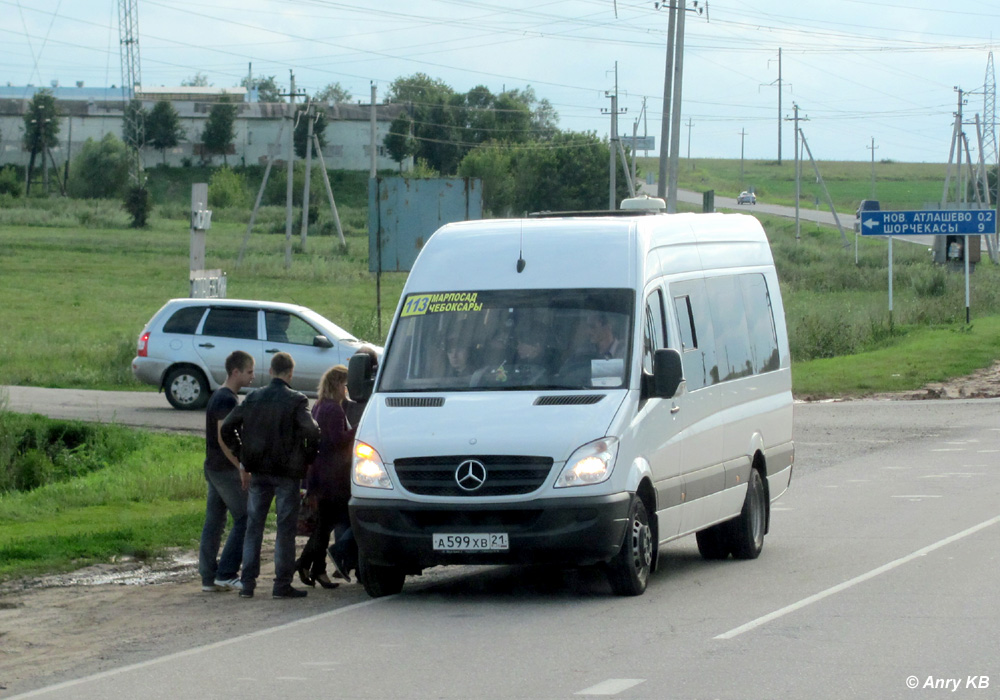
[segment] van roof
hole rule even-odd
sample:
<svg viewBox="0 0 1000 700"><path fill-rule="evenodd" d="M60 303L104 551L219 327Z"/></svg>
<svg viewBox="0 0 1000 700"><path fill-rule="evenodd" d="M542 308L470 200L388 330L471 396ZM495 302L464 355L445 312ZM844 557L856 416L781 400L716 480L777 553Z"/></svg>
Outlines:
<svg viewBox="0 0 1000 700"><path fill-rule="evenodd" d="M512 288L531 289L584 287L633 288L653 274L773 264L766 236L757 219L744 214L643 214L588 216L569 215L541 218L474 220L444 225L427 240L406 282L406 292Z"/></svg>

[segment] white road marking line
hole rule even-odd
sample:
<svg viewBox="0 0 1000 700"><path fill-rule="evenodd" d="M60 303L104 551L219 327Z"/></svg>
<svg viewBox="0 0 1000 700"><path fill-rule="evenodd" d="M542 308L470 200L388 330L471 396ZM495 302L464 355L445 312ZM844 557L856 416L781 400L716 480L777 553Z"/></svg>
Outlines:
<svg viewBox="0 0 1000 700"><path fill-rule="evenodd" d="M646 679L609 679L586 689L576 692L575 695L615 695L644 682Z"/></svg>
<svg viewBox="0 0 1000 700"><path fill-rule="evenodd" d="M808 606L825 598L848 589L934 551L978 532L1000 522L1000 515L920 549L908 555L888 563L882 566L773 612L717 636L713 639L729 640L779 618Z"/></svg>
<svg viewBox="0 0 1000 700"><path fill-rule="evenodd" d="M929 450L932 452L961 452L966 450L963 448L941 448L939 449L935 449Z"/></svg>

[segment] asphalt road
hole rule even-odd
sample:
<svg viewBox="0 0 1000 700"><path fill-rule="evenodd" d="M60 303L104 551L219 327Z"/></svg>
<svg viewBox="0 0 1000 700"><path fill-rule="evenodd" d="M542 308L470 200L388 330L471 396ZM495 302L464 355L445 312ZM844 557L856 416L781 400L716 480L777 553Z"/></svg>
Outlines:
<svg viewBox="0 0 1000 700"><path fill-rule="evenodd" d="M105 391L43 388L14 386L0 386L0 402L6 394L8 409L22 413L38 413L53 418L105 422L161 430L203 433L205 425L205 411L179 411L170 406L164 394L147 391Z"/></svg>
<svg viewBox="0 0 1000 700"><path fill-rule="evenodd" d="M1000 598L997 594L1000 532L1000 401L973 401L880 402L870 401L795 405L797 457L791 488L774 506L771 531L758 561L704 562L691 537L668 545L645 595L633 599L612 596L601 573L478 567L433 570L426 577L410 578L400 596L346 604L322 614L196 649L159 657L152 648L141 662L19 696L53 698L301 697L376 698L726 698L992 698L1000 685ZM296 605L294 601L254 600L245 605Z"/></svg>

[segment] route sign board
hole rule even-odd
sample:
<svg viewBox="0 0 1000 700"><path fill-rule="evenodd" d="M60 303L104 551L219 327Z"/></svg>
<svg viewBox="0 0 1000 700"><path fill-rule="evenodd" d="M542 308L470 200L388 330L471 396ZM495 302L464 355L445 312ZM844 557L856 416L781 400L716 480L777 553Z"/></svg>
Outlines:
<svg viewBox="0 0 1000 700"><path fill-rule="evenodd" d="M931 235L983 235L996 233L996 211L991 209L982 210L927 210L905 211L870 211L861 213L861 235L896 236Z"/></svg>

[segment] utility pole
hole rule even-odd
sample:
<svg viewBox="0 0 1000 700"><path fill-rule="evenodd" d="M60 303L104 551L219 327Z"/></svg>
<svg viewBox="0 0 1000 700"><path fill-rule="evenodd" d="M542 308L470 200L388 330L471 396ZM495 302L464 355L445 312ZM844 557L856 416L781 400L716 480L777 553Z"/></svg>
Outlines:
<svg viewBox="0 0 1000 700"><path fill-rule="evenodd" d="M692 120L689 116L689 121L687 125L688 131L687 154L687 160L690 161L691 157L691 130L693 126Z"/></svg>
<svg viewBox="0 0 1000 700"><path fill-rule="evenodd" d="M307 120L307 137L305 163L305 169L302 212L301 232L300 235L302 252L305 252L307 243L308 221L309 217L308 215L310 202L311 168L314 123L316 118L312 107L308 102L304 116Z"/></svg>
<svg viewBox="0 0 1000 700"><path fill-rule="evenodd" d="M672 81L674 71L673 67L675 51L675 43L677 6L674 2L670 2L667 36L667 46L661 131L657 196L666 201L667 197L668 163L671 110ZM663 5L656 4L657 10Z"/></svg>
<svg viewBox="0 0 1000 700"><path fill-rule="evenodd" d="M618 84L617 61L615 61L615 83L614 92L606 92L606 96L611 99L610 117L611 116L610 136L609 186L609 211L617 210L616 191L616 175L617 171L616 162L618 155L619 144L618 129L618 114L624 114L627 110L618 110ZM602 110L605 114L609 111Z"/></svg>
<svg viewBox="0 0 1000 700"><path fill-rule="evenodd" d="M782 77L782 49L779 47L777 60L778 68L778 76L777 80L770 83L764 84L761 86L777 86L778 92L778 131L777 154L777 164L782 165L782 123L783 119L782 104L782 94L784 85ZM776 59L769 59L769 64Z"/></svg>
<svg viewBox="0 0 1000 700"><path fill-rule="evenodd" d="M799 147L800 132L799 129L799 121L808 121L808 117L799 117L799 109L797 104L793 102L794 117L785 119L794 122L795 148L795 176L796 180L795 191L795 210L796 232L796 241L800 241L800 204L801 182L801 165Z"/></svg>
<svg viewBox="0 0 1000 700"><path fill-rule="evenodd" d="M118 8L121 50L121 64L124 119L123 129L129 153L130 168L129 173L132 187L143 187L142 164L139 137L144 127L140 113L136 110L131 109L131 101L136 95L136 88L141 86L138 19L138 0L119 0Z"/></svg>
<svg viewBox="0 0 1000 700"><path fill-rule="evenodd" d="M745 190L744 177L744 150L745 138L746 134L745 129L741 129L741 148L740 171L740 188L741 192Z"/></svg>
<svg viewBox="0 0 1000 700"><path fill-rule="evenodd" d="M291 119L287 157L286 209L286 234L285 267L290 269L291 263L291 243L293 223L293 189L294 167L294 134L297 116L294 108L295 94L295 82L294 73L290 70L289 114Z"/></svg>
<svg viewBox="0 0 1000 700"><path fill-rule="evenodd" d="M672 102L671 119L670 167L667 204L667 213L676 213L680 127L681 121L682 88L684 41L686 9L685 4L686 0L681 0L677 22L677 35L675 43L676 55L674 63L673 96Z"/></svg>
<svg viewBox="0 0 1000 700"><path fill-rule="evenodd" d="M375 179L377 176L377 134L376 111L377 87L373 80L370 85L370 100L371 104L370 119L370 149L371 153L370 168L370 179Z"/></svg>
<svg viewBox="0 0 1000 700"><path fill-rule="evenodd" d="M875 150L879 149L874 143L874 137L871 137L871 145L867 147L871 150L871 199L876 199L875 180Z"/></svg>

